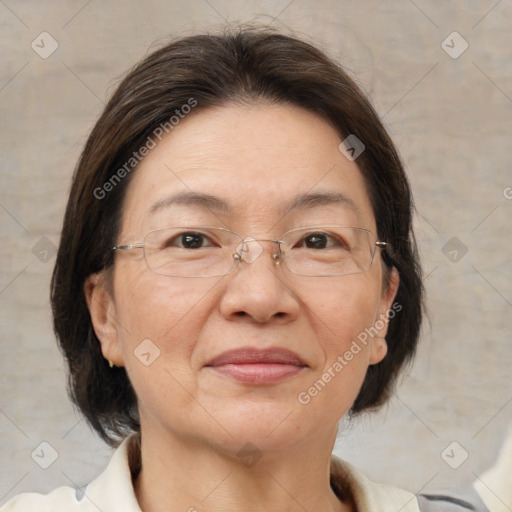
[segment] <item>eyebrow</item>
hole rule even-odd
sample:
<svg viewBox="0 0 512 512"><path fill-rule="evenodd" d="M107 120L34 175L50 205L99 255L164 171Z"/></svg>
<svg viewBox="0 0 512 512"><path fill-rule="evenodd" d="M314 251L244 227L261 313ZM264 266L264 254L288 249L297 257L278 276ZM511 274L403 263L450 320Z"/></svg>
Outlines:
<svg viewBox="0 0 512 512"><path fill-rule="evenodd" d="M190 206L198 206L202 208L218 212L224 212L226 213L230 211L230 207L226 202L215 196L208 194L191 192L183 192L161 200L156 203L149 209L148 213L153 214L165 208L171 207L176 204Z"/></svg>
<svg viewBox="0 0 512 512"><path fill-rule="evenodd" d="M150 214L154 214L163 209L176 205L197 206L215 212L229 213L231 209L228 203L221 199L213 195L202 193L191 192L183 192L161 200L151 206L148 212ZM360 215L360 210L352 199L344 194L337 192L322 192L318 193L305 193L299 195L283 208L281 212L283 216L295 210L306 210L321 206L326 206L340 204Z"/></svg>
<svg viewBox="0 0 512 512"><path fill-rule="evenodd" d="M339 192L323 192L319 193L307 193L298 195L284 210L284 215L294 210L302 210L314 208L320 206L326 206L340 204L347 207L358 215L360 215L360 210L352 199L345 195Z"/></svg>

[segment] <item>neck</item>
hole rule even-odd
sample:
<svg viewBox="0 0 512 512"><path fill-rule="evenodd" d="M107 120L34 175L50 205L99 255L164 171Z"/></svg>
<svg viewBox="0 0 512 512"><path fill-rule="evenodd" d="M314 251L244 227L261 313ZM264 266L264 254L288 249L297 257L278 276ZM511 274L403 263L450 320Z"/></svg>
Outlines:
<svg viewBox="0 0 512 512"><path fill-rule="evenodd" d="M237 454L230 455L212 447L189 440L177 439L167 433L164 442L157 436L141 436L141 470L134 482L135 492L141 508L145 512L189 512L237 510L292 512L310 510L322 510L326 512L347 512L354 509L348 496L336 496L330 485L330 458L334 440L322 450L316 443L283 452L278 450L262 453L254 446L249 444Z"/></svg>

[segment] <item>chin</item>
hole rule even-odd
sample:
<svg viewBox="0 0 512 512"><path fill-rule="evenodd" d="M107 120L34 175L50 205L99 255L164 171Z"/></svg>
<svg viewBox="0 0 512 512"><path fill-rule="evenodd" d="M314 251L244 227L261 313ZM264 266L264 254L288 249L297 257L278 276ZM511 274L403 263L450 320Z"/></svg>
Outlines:
<svg viewBox="0 0 512 512"><path fill-rule="evenodd" d="M299 443L311 430L315 430L315 426L302 407L297 406L296 400L280 401L275 398L262 401L247 398L246 403L240 404L226 405L224 409L215 416L228 432L222 431L222 439L224 443L237 450L249 443L255 446L262 451L276 451L285 449Z"/></svg>

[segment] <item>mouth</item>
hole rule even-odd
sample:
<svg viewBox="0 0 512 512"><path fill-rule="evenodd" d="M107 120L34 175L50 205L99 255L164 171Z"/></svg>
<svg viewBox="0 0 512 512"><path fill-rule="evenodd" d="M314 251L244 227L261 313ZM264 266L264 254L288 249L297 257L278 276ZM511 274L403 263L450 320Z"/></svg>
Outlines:
<svg viewBox="0 0 512 512"><path fill-rule="evenodd" d="M209 361L205 366L227 377L242 383L257 385L273 384L296 375L300 373L308 367L306 363L297 355L289 350L280 348L260 350L258 349L247 348L245 349L237 349L225 352Z"/></svg>

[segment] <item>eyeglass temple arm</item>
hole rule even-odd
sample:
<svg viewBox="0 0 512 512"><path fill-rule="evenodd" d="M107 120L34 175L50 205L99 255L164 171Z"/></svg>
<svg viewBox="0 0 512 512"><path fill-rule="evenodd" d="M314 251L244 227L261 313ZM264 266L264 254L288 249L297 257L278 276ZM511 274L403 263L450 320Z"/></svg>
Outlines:
<svg viewBox="0 0 512 512"><path fill-rule="evenodd" d="M137 248L143 248L145 244L141 243L135 243L133 244L129 244L125 245L115 246L112 248L112 251L123 250L129 250Z"/></svg>

